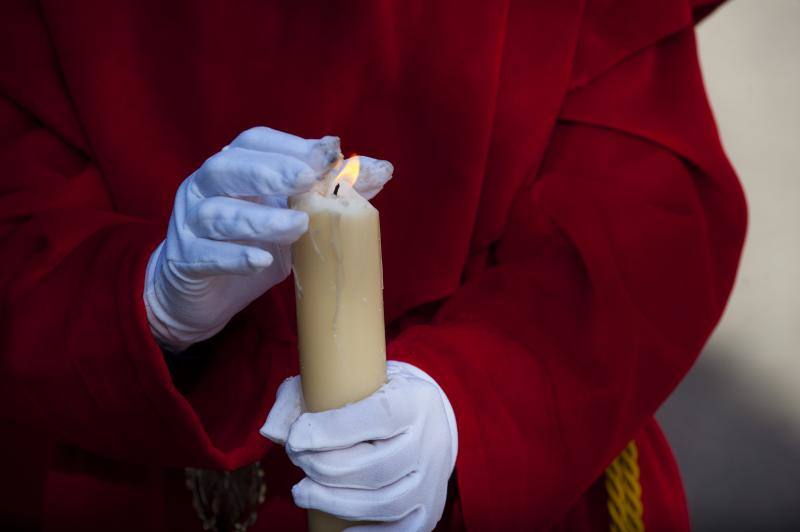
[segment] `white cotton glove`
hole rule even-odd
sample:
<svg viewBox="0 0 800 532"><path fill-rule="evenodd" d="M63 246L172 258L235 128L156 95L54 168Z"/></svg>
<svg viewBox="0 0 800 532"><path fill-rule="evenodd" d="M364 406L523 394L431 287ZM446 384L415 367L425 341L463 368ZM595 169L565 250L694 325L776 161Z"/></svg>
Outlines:
<svg viewBox="0 0 800 532"><path fill-rule="evenodd" d="M338 409L315 413L305 413L299 376L288 379L280 386L275 403L261 431L262 435L285 446L288 457L308 475L292 489L295 504L303 508L320 510L349 521L370 521L347 530L431 531L441 517L445 504L448 480L454 468L457 452L457 429L453 410L444 392L429 375L409 363L389 361L387 365L388 382L376 392L363 400Z"/></svg>
<svg viewBox="0 0 800 532"><path fill-rule="evenodd" d="M308 140L265 127L258 127L243 132L233 142L211 157L181 184L177 192L166 238L151 255L148 263L143 296L150 328L157 341L168 350L179 351L220 331L234 315L267 290L285 279L291 270L290 245L308 229L308 214L287 208L287 197L305 192L341 162L339 139L334 136ZM369 199L377 193L392 176L392 164L361 156L362 172L355 189Z"/></svg>

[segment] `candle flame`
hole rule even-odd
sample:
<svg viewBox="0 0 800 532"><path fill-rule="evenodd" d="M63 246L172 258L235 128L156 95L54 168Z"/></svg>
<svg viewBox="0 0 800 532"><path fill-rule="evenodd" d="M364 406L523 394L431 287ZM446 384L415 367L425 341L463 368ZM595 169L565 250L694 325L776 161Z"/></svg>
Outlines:
<svg viewBox="0 0 800 532"><path fill-rule="evenodd" d="M342 169L336 177L335 182L345 181L353 187L359 177L360 169L360 158L357 156L352 156L346 160Z"/></svg>

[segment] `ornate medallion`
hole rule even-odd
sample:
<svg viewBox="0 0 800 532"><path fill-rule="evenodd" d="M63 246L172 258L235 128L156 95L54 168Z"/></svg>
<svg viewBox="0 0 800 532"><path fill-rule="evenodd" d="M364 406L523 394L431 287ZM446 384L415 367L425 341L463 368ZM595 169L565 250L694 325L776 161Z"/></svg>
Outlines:
<svg viewBox="0 0 800 532"><path fill-rule="evenodd" d="M216 532L242 532L255 523L259 506L264 502L266 493L264 474L259 461L236 470L230 471L185 468L187 487L192 493L194 507L204 530Z"/></svg>

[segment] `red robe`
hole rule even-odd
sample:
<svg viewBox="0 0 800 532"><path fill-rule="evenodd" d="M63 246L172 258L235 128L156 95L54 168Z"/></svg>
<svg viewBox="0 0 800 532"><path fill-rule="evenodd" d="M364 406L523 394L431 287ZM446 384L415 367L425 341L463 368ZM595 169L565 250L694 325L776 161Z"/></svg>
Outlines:
<svg viewBox="0 0 800 532"><path fill-rule="evenodd" d="M164 234L175 191L184 178L245 128L262 124L308 137L340 134L346 151L392 160L396 177L374 201L381 213L390 358L409 360L435 377L454 404L460 435L456 480L443 528L600 530L608 526L601 473L631 438L638 442L647 530L682 530L689 525L679 475L667 444L651 416L692 364L721 314L734 278L747 219L742 191L719 143L697 62L693 23L711 7L686 0L489 2L365 1L359 3L94 1L5 2L0 23L0 332L1 524L74 530L199 530L183 480L183 467L235 468L263 457L269 494L253 530L302 528L305 513L292 505L289 488L302 474L258 432L282 379L298 372L292 285L287 281L256 300L215 337L193 347L194 359L169 370L148 329L142 299L145 263Z"/></svg>

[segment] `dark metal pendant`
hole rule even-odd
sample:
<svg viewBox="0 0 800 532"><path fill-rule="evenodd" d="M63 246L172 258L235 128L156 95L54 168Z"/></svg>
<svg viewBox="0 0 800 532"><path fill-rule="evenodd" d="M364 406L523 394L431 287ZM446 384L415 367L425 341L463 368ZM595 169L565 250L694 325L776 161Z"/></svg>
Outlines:
<svg viewBox="0 0 800 532"><path fill-rule="evenodd" d="M204 530L216 532L243 532L255 523L259 506L264 502L266 493L264 474L259 461L236 470L230 471L185 468L187 487L192 493L194 507Z"/></svg>

